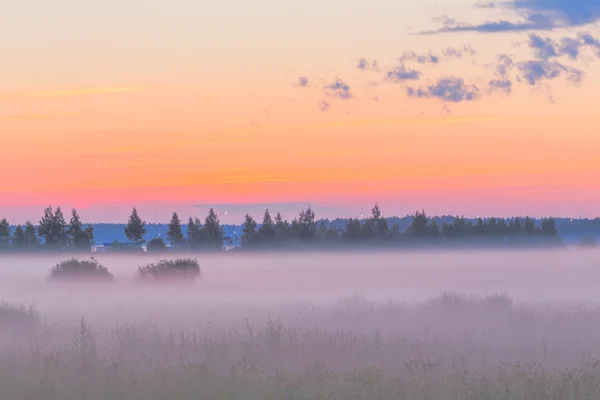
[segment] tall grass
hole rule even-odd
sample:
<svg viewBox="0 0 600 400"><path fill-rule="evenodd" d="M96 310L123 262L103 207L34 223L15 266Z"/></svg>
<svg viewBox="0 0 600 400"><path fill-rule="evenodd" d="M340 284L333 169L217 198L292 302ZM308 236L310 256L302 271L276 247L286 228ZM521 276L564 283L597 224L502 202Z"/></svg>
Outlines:
<svg viewBox="0 0 600 400"><path fill-rule="evenodd" d="M129 323L116 326L108 319L96 318L93 323L87 318L43 324L32 335L1 337L0 346L0 388L5 399L261 399L423 399L556 400L600 398L600 308L565 306L527 306L514 303L504 294L485 297L470 297L447 293L422 304L374 303L360 297L342 299L332 305L289 305L273 309L261 318L252 316L231 324L219 317L236 310L222 306L212 313L205 310L191 311L186 321L169 326L153 314L146 321L140 313ZM260 315L260 308L247 315Z"/></svg>

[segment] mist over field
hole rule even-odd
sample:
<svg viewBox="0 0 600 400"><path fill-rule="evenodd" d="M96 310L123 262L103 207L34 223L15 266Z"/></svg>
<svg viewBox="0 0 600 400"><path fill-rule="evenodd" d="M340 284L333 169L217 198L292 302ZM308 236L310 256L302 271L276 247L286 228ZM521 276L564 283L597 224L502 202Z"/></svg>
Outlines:
<svg viewBox="0 0 600 400"><path fill-rule="evenodd" d="M113 283L49 282L47 270L66 256L58 254L1 257L0 294L5 303L0 306L0 387L6 399L111 399L116 398L139 399L397 399L591 399L600 394L600 252L596 250L562 249L530 251L468 251L246 254L199 255L202 274L195 282L171 283L141 283L136 278L137 267L156 260L156 255L99 255L96 259L116 276Z"/></svg>

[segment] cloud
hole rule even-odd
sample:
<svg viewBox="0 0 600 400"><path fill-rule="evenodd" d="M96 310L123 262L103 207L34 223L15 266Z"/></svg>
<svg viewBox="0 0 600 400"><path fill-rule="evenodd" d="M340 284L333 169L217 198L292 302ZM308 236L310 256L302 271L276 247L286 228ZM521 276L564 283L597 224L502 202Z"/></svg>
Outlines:
<svg viewBox="0 0 600 400"><path fill-rule="evenodd" d="M515 63L509 55L505 54L499 54L497 63L493 67L496 78L489 81L487 85L487 92L490 93L500 91L508 94L512 92L512 81L509 76L509 71L514 67Z"/></svg>
<svg viewBox="0 0 600 400"><path fill-rule="evenodd" d="M512 82L510 79L506 78L503 78L499 79L493 79L489 81L487 86L488 88L488 93L493 93L491 92L499 91L503 92L507 94L511 93L512 89Z"/></svg>
<svg viewBox="0 0 600 400"><path fill-rule="evenodd" d="M325 86L326 89L330 90L333 96L338 97L345 100L352 98L352 94L350 92L350 86L344 83L341 79L337 78L335 82Z"/></svg>
<svg viewBox="0 0 600 400"><path fill-rule="evenodd" d="M543 60L548 60L555 57L566 56L574 60L578 59L582 50L586 48L591 48L596 52L596 56L600 57L600 41L589 34L578 34L576 38L568 37L563 37L559 41L555 41L548 37L542 37L537 34L533 33L529 35L529 40L527 43L531 49L533 49L537 58Z"/></svg>
<svg viewBox="0 0 600 400"><path fill-rule="evenodd" d="M330 108L330 104L329 103L325 101L322 101L318 103L318 105L319 109L324 112L325 111L326 111Z"/></svg>
<svg viewBox="0 0 600 400"><path fill-rule="evenodd" d="M466 45L461 48L454 48L448 47L442 50L442 55L448 58L462 58L464 54L466 54L472 56L477 53L476 52L470 45Z"/></svg>
<svg viewBox="0 0 600 400"><path fill-rule="evenodd" d="M42 97L52 97L67 96L86 95L105 94L110 93L127 92L131 92L139 89L133 88L80 88L78 89L63 90L45 91L41 91L27 92L22 94L23 96Z"/></svg>
<svg viewBox="0 0 600 400"><path fill-rule="evenodd" d="M431 64L437 64L439 61L439 57L432 54L430 50L427 54L423 55L419 55L412 51L405 51L399 59L402 62L406 61L413 60L419 63L424 64L428 63Z"/></svg>
<svg viewBox="0 0 600 400"><path fill-rule="evenodd" d="M387 72L385 79L394 82L399 82L407 80L418 80L421 76L421 72L419 71L408 68L403 64L393 70Z"/></svg>
<svg viewBox="0 0 600 400"><path fill-rule="evenodd" d="M308 87L309 83L309 81L307 77L305 76L300 76L296 85L294 86L301 87Z"/></svg>
<svg viewBox="0 0 600 400"><path fill-rule="evenodd" d="M480 98L480 93L478 88L474 85L465 84L463 78L451 77L446 77L440 79L434 84L419 88L407 87L407 93L409 97L428 98L438 98L444 101L451 102L471 101Z"/></svg>
<svg viewBox="0 0 600 400"><path fill-rule="evenodd" d="M600 18L600 0L514 0L503 2L480 3L475 6L482 8L502 8L510 10L516 14L523 17L523 21L515 22L506 20L487 22L476 25L462 23L458 24L447 17L443 28L433 31L420 32L420 34L431 34L449 32L458 32L473 31L485 33L516 31L550 30L557 28L579 27L597 22Z"/></svg>
<svg viewBox="0 0 600 400"><path fill-rule="evenodd" d="M543 80L552 80L564 76L569 81L573 83L579 83L582 79L584 74L582 70L562 64L558 61L538 60L529 60L517 63L517 67L521 75L517 79L526 81L530 85L535 85Z"/></svg>
<svg viewBox="0 0 600 400"><path fill-rule="evenodd" d="M373 69L377 70L378 68L377 60L368 61L367 59L363 58L361 58L358 62L357 69L364 70L369 69Z"/></svg>

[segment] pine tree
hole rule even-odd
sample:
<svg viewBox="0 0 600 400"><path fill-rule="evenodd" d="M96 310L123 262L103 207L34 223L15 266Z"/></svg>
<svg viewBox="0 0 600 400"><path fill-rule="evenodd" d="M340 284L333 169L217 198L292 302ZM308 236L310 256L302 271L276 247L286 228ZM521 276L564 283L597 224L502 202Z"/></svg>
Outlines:
<svg viewBox="0 0 600 400"><path fill-rule="evenodd" d="M68 244L67 227L68 226L60 207L58 207L54 213L51 205L44 210L44 215L40 221L38 228L38 235L44 239L44 245L50 248L59 249L63 248Z"/></svg>
<svg viewBox="0 0 600 400"><path fill-rule="evenodd" d="M79 215L75 208L73 208L71 213L71 217L67 234L69 239L70 245L80 250L90 250L93 243L94 235L93 233L94 229L90 224L84 229Z"/></svg>
<svg viewBox="0 0 600 400"><path fill-rule="evenodd" d="M13 234L12 241L13 247L19 248L23 248L27 246L27 241L23 227L20 225L18 225L15 230Z"/></svg>
<svg viewBox="0 0 600 400"><path fill-rule="evenodd" d="M29 248L34 248L38 246L39 244L39 240L35 226L29 221L26 221L25 226L25 236L26 246Z"/></svg>
<svg viewBox="0 0 600 400"><path fill-rule="evenodd" d="M265 236L265 238L269 239L273 239L275 236L276 232L274 223L268 209L266 209L264 215L262 223L260 228L259 229L259 233L260 233Z"/></svg>
<svg viewBox="0 0 600 400"><path fill-rule="evenodd" d="M174 212L171 220L168 226L167 237L173 246L179 247L184 240L184 237L182 232L181 221L176 212Z"/></svg>
<svg viewBox="0 0 600 400"><path fill-rule="evenodd" d="M249 214L246 214L243 226L242 245L249 245L252 241L257 233L256 231L257 223Z"/></svg>
<svg viewBox="0 0 600 400"><path fill-rule="evenodd" d="M0 249L5 250L9 249L10 247L11 235L10 225L6 218L3 218L0 222Z"/></svg>
<svg viewBox="0 0 600 400"><path fill-rule="evenodd" d="M145 227L146 223L140 217L135 207L134 207L130 216L127 224L124 230L126 236L129 240L138 244L146 242L144 238L147 232Z"/></svg>
<svg viewBox="0 0 600 400"><path fill-rule="evenodd" d="M309 205L308 210L302 210L299 214L297 218L293 220L292 225L293 229L296 233L299 239L304 240L309 240L314 238L317 228L317 224L315 214Z"/></svg>
<svg viewBox="0 0 600 400"><path fill-rule="evenodd" d="M217 215L213 208L211 208L205 220L204 227L205 239L209 242L214 244L215 249L222 249L224 238L224 234L220 226L220 223Z"/></svg>

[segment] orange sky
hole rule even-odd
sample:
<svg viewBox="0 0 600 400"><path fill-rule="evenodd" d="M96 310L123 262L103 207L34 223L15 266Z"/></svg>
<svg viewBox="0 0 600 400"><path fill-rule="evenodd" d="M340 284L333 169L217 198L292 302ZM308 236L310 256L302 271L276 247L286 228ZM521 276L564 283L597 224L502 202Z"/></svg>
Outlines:
<svg viewBox="0 0 600 400"><path fill-rule="evenodd" d="M407 24L432 28L432 11L421 10L409 17L389 1L381 1L381 12L365 8L365 34L358 35L351 24L338 21L327 28L328 7L310 18L316 30L302 36L291 9L269 3L270 14L255 15L266 26L253 31L241 29L249 23L241 10L231 18L240 20L238 36L217 25L228 14L216 6L196 33L194 20L161 6L152 17L136 16L135 7L122 10L124 16L114 15L116 4L75 8L55 15L56 19L44 19L43 9L14 6L8 28L20 42L2 68L3 75L13 77L0 90L0 134L2 139L0 213L17 220L38 219L44 206L79 207L83 217L107 221L122 218L130 207L162 204L162 219L168 218L170 210L193 214L195 204L279 204L293 202L341 207L323 210L324 216L366 213L376 200L385 205L387 214L404 215L424 206L432 213L507 215L511 214L593 216L600 214L600 136L594 131L600 119L596 111L600 78L593 74L592 59L573 64L587 71L583 82L575 85L556 79L532 88L517 79L511 95L484 94L485 83L494 77L492 64L499 53L509 52L514 59L532 57L524 43L528 34L410 36L411 27L395 27L395 20L383 12L401 11ZM394 83L384 80L385 72L398 66L398 57L406 50L436 54L446 47L462 48L466 43L478 51L472 56L431 65L415 63L406 65L423 73L421 80ZM481 89L481 100L443 103L439 98L416 99L406 96L407 86L423 88L446 76L460 76ZM343 100L324 87L339 78L351 87L352 98ZM378 59L379 70L357 70L358 58ZM466 17L475 15L465 0L453 0L452 6ZM210 25L222 33L210 42L201 30ZM125 29L130 18L139 19L137 33ZM268 36L266 27L278 25L280 36ZM164 28L148 47L159 20ZM309 87L298 87L298 76L307 76ZM322 100L330 104L326 111L318 110ZM285 15L286 21L272 22L272 17ZM182 7L194 7L187 1L177 0ZM233 215L230 222L241 220L241 215Z"/></svg>

